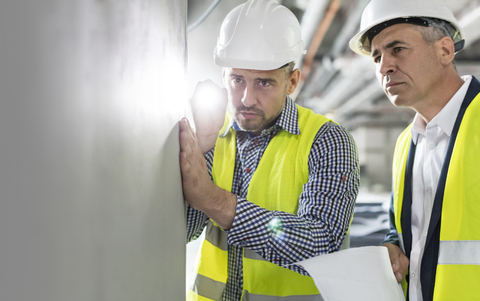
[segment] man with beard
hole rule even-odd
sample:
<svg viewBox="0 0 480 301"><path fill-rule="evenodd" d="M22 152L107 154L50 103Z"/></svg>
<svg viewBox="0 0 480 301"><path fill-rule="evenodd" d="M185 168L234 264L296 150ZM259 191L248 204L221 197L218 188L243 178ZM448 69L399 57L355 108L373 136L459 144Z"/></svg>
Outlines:
<svg viewBox="0 0 480 301"><path fill-rule="evenodd" d="M188 292L187 300L306 300L322 300L312 279L306 271L292 263L322 254L334 252L348 245L348 232L359 184L359 165L356 147L352 138L342 127L323 116L296 105L289 96L295 91L300 78L300 71L294 68L295 62L304 52L298 20L289 10L273 1L251 0L232 10L224 20L214 55L215 63L223 68L224 89L216 88L216 94L224 99L215 108L207 110L202 106L201 90L215 85L209 81L198 84L191 101L196 130L195 134L186 118L180 121L180 160L184 195L187 202L187 241L197 239L205 228L205 240L200 251L195 281Z"/></svg>

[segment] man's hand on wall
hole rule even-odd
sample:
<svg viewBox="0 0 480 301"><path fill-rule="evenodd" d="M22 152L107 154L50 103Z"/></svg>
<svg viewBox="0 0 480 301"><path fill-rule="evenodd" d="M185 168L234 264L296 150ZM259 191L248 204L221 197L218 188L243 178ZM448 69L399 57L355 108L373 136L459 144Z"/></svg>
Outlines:
<svg viewBox="0 0 480 301"><path fill-rule="evenodd" d="M195 209L202 211L224 229L230 229L235 215L237 199L235 195L219 187L212 182L207 169L205 159L199 145L195 134L189 123L187 118L183 118L180 122L179 126L180 130L179 136L180 142L180 165L182 177L182 183L184 196L188 203Z"/></svg>

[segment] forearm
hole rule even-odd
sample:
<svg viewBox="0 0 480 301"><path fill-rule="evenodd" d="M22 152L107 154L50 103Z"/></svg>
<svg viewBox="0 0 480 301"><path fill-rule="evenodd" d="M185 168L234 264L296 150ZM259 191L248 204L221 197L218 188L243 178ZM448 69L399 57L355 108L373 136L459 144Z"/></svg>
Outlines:
<svg viewBox="0 0 480 301"><path fill-rule="evenodd" d="M211 218L219 224L224 226L225 228L229 229L233 220L234 212L217 218L217 216L221 214L222 211L226 211L228 209L223 206L218 206L219 210L214 210L208 215L204 212L206 208L193 208L188 202L186 203L187 207L187 242L193 241L198 238L201 234L206 224L207 218ZM206 162L208 171L211 178L211 167L213 158L213 154L214 150L212 149L204 155ZM225 195L232 195L226 192L225 191ZM236 197L234 198L236 203Z"/></svg>
<svg viewBox="0 0 480 301"><path fill-rule="evenodd" d="M381 245L385 245L386 243L390 243L400 247L400 245L397 231L395 230L390 230L386 235L383 242L382 241Z"/></svg>
<svg viewBox="0 0 480 301"><path fill-rule="evenodd" d="M244 247L256 252L265 259L275 264L283 266L305 275L306 272L291 264L302 260L323 254L329 253L338 250L348 229L348 222L346 227L332 231L327 222L317 221L313 221L307 218L284 212L276 211L269 211L239 197L236 216L232 227L228 234L228 243L238 246ZM349 220L349 216L343 218Z"/></svg>
<svg viewBox="0 0 480 301"><path fill-rule="evenodd" d="M386 235L383 242L382 241L381 245L386 245L384 244L390 243L400 247L400 244L398 234L395 223L395 218L393 206L393 193L390 201L389 216L389 225L390 230L389 231Z"/></svg>
<svg viewBox="0 0 480 301"><path fill-rule="evenodd" d="M202 153L206 154L207 153L214 148L218 134L219 133L209 134L204 134L200 132L197 132L196 135L198 140L199 146L202 152Z"/></svg>
<svg viewBox="0 0 480 301"><path fill-rule="evenodd" d="M309 180L304 186L298 202L298 210L296 214L276 211L269 211L243 199L238 199L236 214L232 227L229 233L229 243L251 249L273 263L283 266L318 255L337 251L340 247L350 224L359 184L359 170L358 157L353 139L341 127L328 125L319 133L309 158Z"/></svg>
<svg viewBox="0 0 480 301"><path fill-rule="evenodd" d="M224 229L230 229L235 215L237 196L213 184L212 170L213 162L213 158L215 150L214 148L211 148L204 156L208 172L212 183L211 189L206 189L210 195L209 197L210 201L195 209L206 213L204 214L213 220Z"/></svg>
<svg viewBox="0 0 480 301"><path fill-rule="evenodd" d="M204 202L200 203L195 208L205 213L208 217L214 221L223 229L227 230L231 228L235 215L237 199L236 195L224 190L217 186L213 183L212 183L211 189L208 189L209 193L205 198L209 200L208 202Z"/></svg>
<svg viewBox="0 0 480 301"><path fill-rule="evenodd" d="M296 215L279 211L270 211L254 204L239 197L236 216L229 234L229 244L245 247L250 249L256 252L269 261L282 265L294 262L323 253L328 253L330 246L330 237L329 232L325 224L314 223Z"/></svg>

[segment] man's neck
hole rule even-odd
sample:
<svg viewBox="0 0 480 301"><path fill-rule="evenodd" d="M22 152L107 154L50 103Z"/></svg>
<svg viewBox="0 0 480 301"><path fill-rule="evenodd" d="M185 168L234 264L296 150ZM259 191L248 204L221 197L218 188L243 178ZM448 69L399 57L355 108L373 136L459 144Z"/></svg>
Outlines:
<svg viewBox="0 0 480 301"><path fill-rule="evenodd" d="M427 124L441 111L457 92L461 88L464 83L463 79L455 72L455 76L447 77L440 83L437 84L438 88L435 93L428 96L426 100L421 102L420 104L413 108L426 123Z"/></svg>

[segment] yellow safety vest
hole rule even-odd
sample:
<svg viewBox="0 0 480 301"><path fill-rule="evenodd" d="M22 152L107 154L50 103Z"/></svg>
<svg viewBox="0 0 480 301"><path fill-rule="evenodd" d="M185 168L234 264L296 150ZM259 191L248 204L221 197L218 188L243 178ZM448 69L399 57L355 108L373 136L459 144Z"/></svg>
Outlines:
<svg viewBox="0 0 480 301"><path fill-rule="evenodd" d="M480 155L480 94L478 94L469 105L465 101L450 140L451 145L453 139L454 145L450 146L451 154L448 170L443 181L440 175L439 187L444 187L444 189L437 189L437 194L443 192L443 203L441 203L441 211L439 241L433 242L438 244L438 258L423 258L422 263L426 260L436 260L436 270L433 295L433 301L454 300L480 300ZM393 167L393 202L396 227L402 242L402 208L404 197L405 181L412 181L406 178L407 159L411 142L411 124L399 137L394 154ZM445 161L450 157L448 150ZM404 280L404 287L406 292L406 284ZM463 120L460 115L464 112ZM456 135L456 139L452 136Z"/></svg>
<svg viewBox="0 0 480 301"><path fill-rule="evenodd" d="M282 130L271 140L251 180L247 196L248 200L264 208L296 214L298 209L298 199L304 185L308 180L308 158L314 138L323 124L332 121L325 117L314 113L310 110L297 106L299 123L301 135L294 135ZM242 300L323 300L311 277L305 276L267 261L251 250L243 248L243 291ZM197 263L197 273L195 283L192 289L187 292L187 300L220 300L226 285L228 274L228 253L227 234L216 223L209 221L207 226L205 239ZM212 172L215 184L231 192L232 187L236 153L236 131L230 128L229 132L226 136L218 138L216 144ZM225 125L221 133L226 129Z"/></svg>

